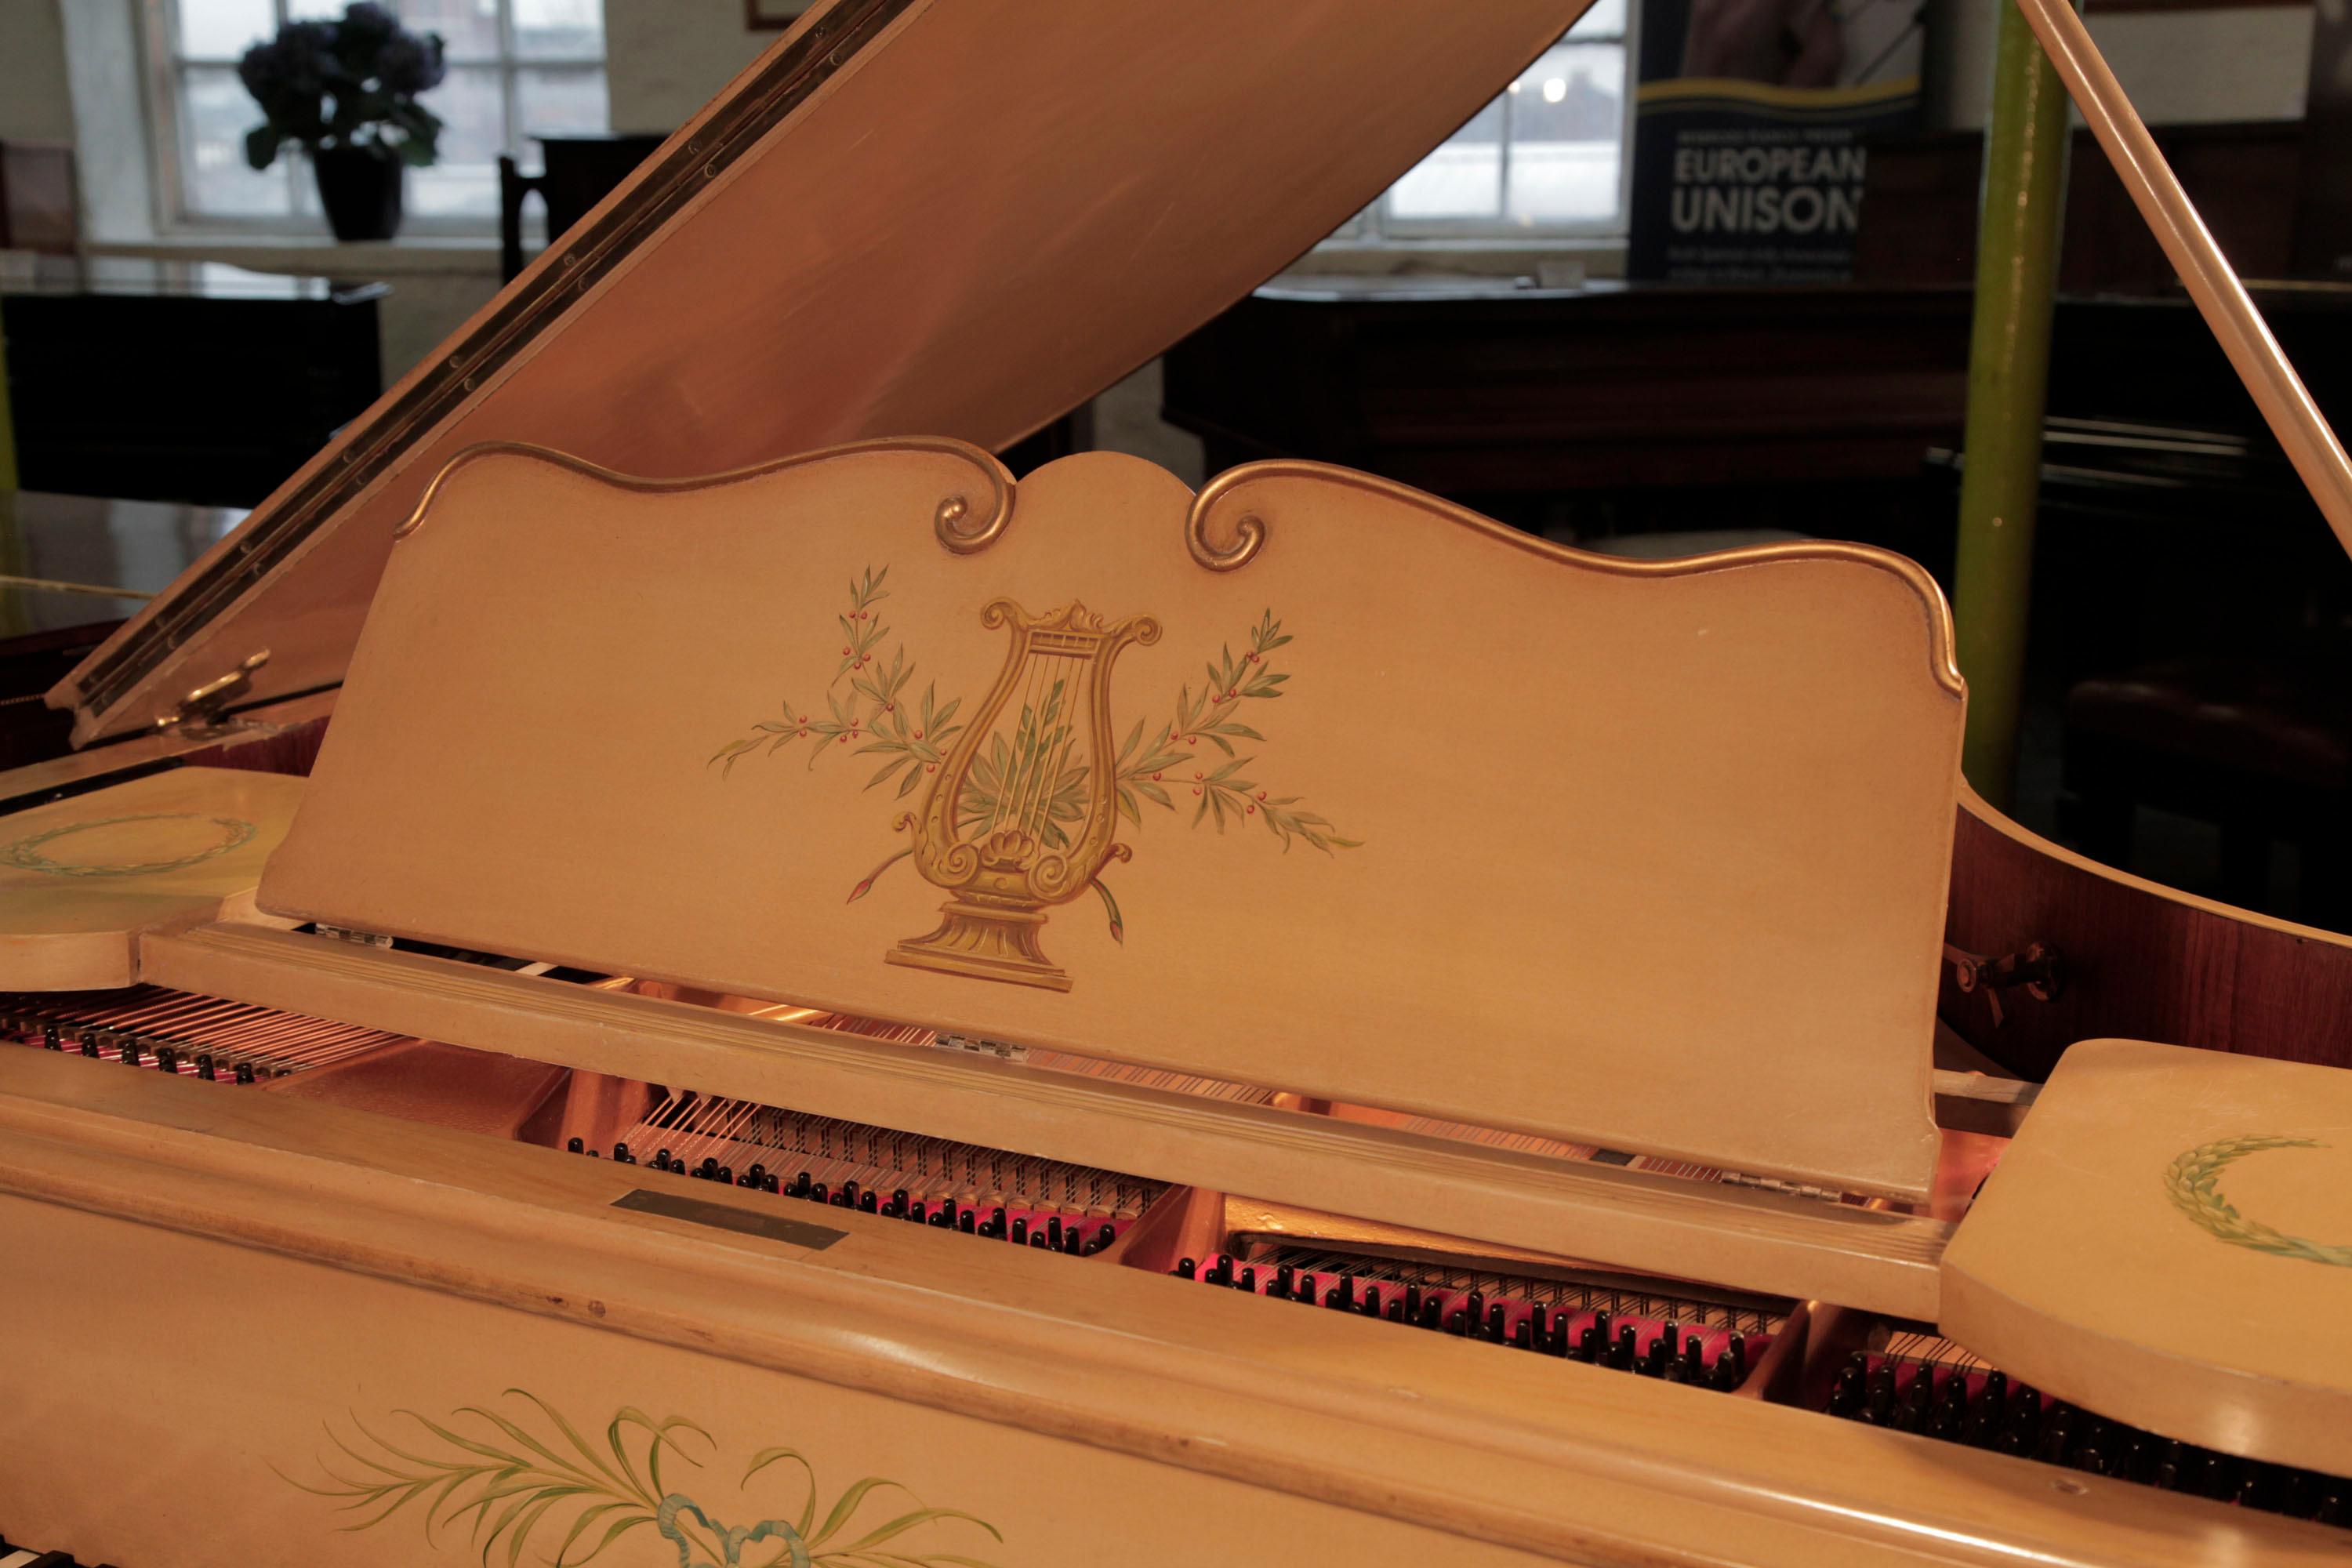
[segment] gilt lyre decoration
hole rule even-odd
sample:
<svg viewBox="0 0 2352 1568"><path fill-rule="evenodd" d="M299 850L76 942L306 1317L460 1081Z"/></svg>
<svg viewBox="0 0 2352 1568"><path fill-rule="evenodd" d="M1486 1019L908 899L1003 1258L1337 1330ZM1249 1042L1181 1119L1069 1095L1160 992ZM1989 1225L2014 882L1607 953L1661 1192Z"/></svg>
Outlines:
<svg viewBox="0 0 2352 1568"><path fill-rule="evenodd" d="M1187 803L1193 828L1260 826L1285 849L1302 842L1327 854L1360 846L1296 795L1283 793L1259 772L1263 717L1293 678L1283 651L1296 640L1270 607L1202 666L1202 679L1181 683L1170 704L1135 718L1116 747L1111 668L1126 647L1158 642L1161 623L1145 615L1108 624L1076 602L1041 617L1002 597L981 609L982 626L1010 631L1005 664L975 712L919 670L885 617L890 569L870 566L848 581L846 605L836 618L840 655L815 706L782 699L775 716L759 721L708 759L725 776L741 761L798 750L813 771L828 754L879 761L864 789L889 791L914 808L896 813L891 830L905 842L847 891L856 904L903 859L950 895L937 930L884 951L885 961L956 975L1069 990L1072 977L1045 957L1039 942L1047 910L1091 891L1101 901L1112 941L1125 942L1126 922L1103 871L1130 851L1112 838L1119 819L1139 829L1152 808L1176 814Z"/></svg>
<svg viewBox="0 0 2352 1568"><path fill-rule="evenodd" d="M1148 615L1108 622L1076 601L1045 616L1033 616L1011 599L997 597L981 610L982 626L1011 628L1006 663L934 779L919 811L899 814L893 827L909 833L919 874L950 894L936 931L902 941L886 955L891 963L1067 990L1070 977L1045 958L1039 937L1049 908L1084 893L1109 860L1129 858L1129 847L1114 841L1118 798L1108 784L1115 759L1109 689L1113 665L1127 646L1158 642L1160 625Z"/></svg>

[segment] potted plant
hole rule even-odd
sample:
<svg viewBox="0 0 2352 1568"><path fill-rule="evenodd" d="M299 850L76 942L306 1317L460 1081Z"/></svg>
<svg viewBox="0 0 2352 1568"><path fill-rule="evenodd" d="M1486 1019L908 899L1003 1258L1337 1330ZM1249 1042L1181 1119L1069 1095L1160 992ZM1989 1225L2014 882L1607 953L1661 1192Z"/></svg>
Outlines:
<svg viewBox="0 0 2352 1568"><path fill-rule="evenodd" d="M290 142L311 158L322 205L335 237L345 241L391 238L401 223L404 169L434 163L442 121L416 100L445 78L444 42L440 34L409 32L381 4L349 4L341 20L289 22L273 39L249 48L239 64L239 77L267 118L247 135L247 160L257 170L267 168Z"/></svg>

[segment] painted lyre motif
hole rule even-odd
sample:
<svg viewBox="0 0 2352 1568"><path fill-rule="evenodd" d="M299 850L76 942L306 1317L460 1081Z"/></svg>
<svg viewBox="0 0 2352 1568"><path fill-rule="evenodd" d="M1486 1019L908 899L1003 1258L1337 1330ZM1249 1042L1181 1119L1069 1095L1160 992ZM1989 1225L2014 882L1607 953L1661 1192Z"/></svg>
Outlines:
<svg viewBox="0 0 2352 1568"><path fill-rule="evenodd" d="M1118 802L1108 781L1115 759L1110 700L1112 668L1126 647L1157 643L1161 626L1147 614L1108 621L1076 602L1038 616L1006 597L984 605L981 624L1012 634L1005 665L933 781L920 811L899 814L893 828L913 834L913 857L922 876L951 895L933 932L902 941L885 956L892 963L1067 990L1070 977L1046 959L1039 939L1047 909L1085 892L1109 860L1130 858L1129 847L1113 841Z"/></svg>
<svg viewBox="0 0 2352 1568"><path fill-rule="evenodd" d="M981 609L982 626L1009 632L1006 660L979 709L965 716L961 698L941 698L935 680L915 688L916 665L901 642L883 654L891 628L880 619L890 570L887 565L849 580L847 608L836 618L843 643L821 710L805 710L786 698L779 717L759 721L709 759L725 776L738 762L805 744L810 768L835 750L883 759L864 787L894 785L897 799L921 798L890 825L909 838L848 892L855 904L898 861L912 858L924 878L951 893L934 931L902 941L883 955L889 963L1067 991L1072 978L1045 956L1039 937L1049 910L1090 890L1101 900L1114 941L1125 941L1125 917L1101 874L1132 851L1113 838L1120 819L1139 829L1148 805L1173 812L1189 786L1193 826L1261 824L1286 850L1300 841L1327 853L1361 847L1296 796L1274 793L1238 748L1266 737L1240 716L1245 705L1279 700L1292 676L1276 662L1293 639L1271 609L1203 666L1204 681L1182 685L1163 721L1137 718L1117 746L1111 671L1125 647L1156 643L1161 624L1149 614L1108 621L1076 601L1042 616L1004 597Z"/></svg>

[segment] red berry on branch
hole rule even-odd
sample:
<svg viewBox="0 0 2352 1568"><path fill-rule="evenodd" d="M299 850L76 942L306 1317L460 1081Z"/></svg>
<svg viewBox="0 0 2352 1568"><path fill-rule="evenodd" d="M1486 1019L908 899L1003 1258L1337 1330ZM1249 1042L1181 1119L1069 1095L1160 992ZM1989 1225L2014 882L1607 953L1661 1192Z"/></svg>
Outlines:
<svg viewBox="0 0 2352 1568"><path fill-rule="evenodd" d="M850 657L853 651L850 647L845 647L842 651L843 657Z"/></svg>
<svg viewBox="0 0 2352 1568"><path fill-rule="evenodd" d="M1267 793L1264 791L1258 791L1255 797L1260 802L1265 801L1267 797Z"/></svg>
<svg viewBox="0 0 2352 1568"><path fill-rule="evenodd" d="M927 763L924 770L927 773L935 772L938 764L934 763Z"/></svg>
<svg viewBox="0 0 2352 1568"><path fill-rule="evenodd" d="M1245 806L1246 814L1255 814L1256 810L1256 806L1254 803Z"/></svg>
<svg viewBox="0 0 2352 1568"><path fill-rule="evenodd" d="M918 728L914 732L914 738L918 740L923 739L923 731Z"/></svg>
<svg viewBox="0 0 2352 1568"><path fill-rule="evenodd" d="M1201 786L1196 785L1193 789L1192 793L1197 796L1203 793Z"/></svg>
<svg viewBox="0 0 2352 1568"><path fill-rule="evenodd" d="M1155 771L1151 774L1151 779L1155 782L1160 782L1162 777L1162 773Z"/></svg>

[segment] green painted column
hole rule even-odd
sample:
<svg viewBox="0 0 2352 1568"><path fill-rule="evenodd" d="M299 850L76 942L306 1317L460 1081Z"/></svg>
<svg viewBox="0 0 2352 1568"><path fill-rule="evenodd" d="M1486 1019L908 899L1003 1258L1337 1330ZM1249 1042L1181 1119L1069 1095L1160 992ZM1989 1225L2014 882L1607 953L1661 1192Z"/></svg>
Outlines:
<svg viewBox="0 0 2352 1568"><path fill-rule="evenodd" d="M1970 693L1962 768L1970 784L1993 805L2007 807L2013 787L2053 312L2064 193L2068 98L2021 15L2009 0L1993 0L2000 13L1984 163L1954 593L1958 660Z"/></svg>

